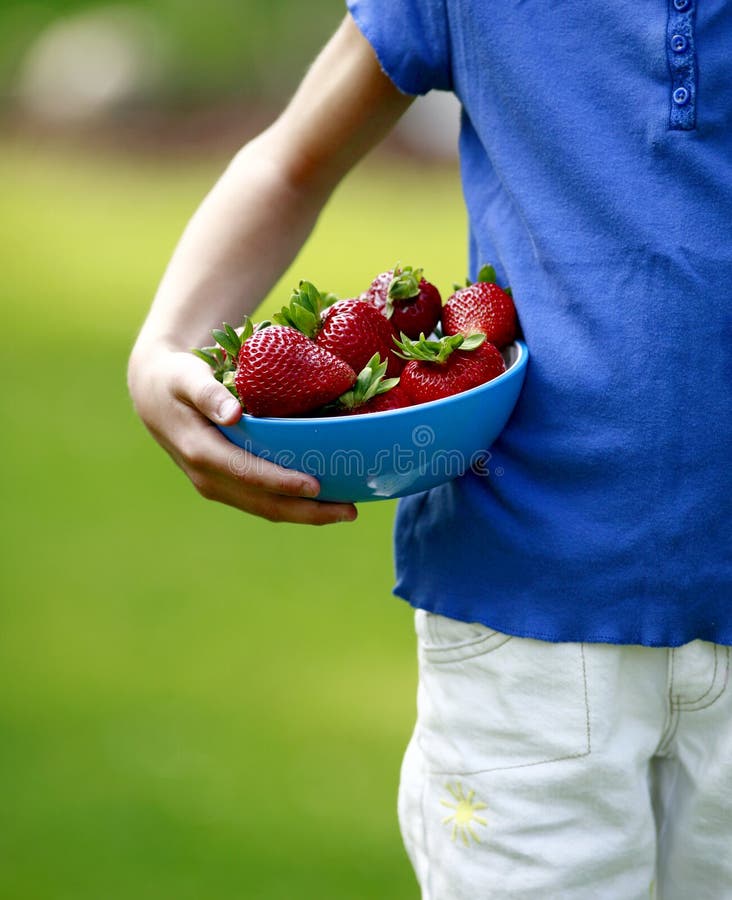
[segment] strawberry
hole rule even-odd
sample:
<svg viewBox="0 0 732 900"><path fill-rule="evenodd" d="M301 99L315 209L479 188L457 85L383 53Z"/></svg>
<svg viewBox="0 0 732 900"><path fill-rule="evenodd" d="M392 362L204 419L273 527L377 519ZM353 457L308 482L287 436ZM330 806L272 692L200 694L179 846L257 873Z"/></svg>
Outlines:
<svg viewBox="0 0 732 900"><path fill-rule="evenodd" d="M437 288L422 277L423 270L397 266L392 270L386 271L377 276L359 299L372 303L390 320L397 331L405 334L412 339L418 339L421 333L430 334L439 322L442 305L441 297Z"/></svg>
<svg viewBox="0 0 732 900"><path fill-rule="evenodd" d="M393 327L371 304L355 299L340 300L332 304L322 314L323 298L314 286L307 282L301 282L299 290L293 293L289 306L273 317L282 324L296 328L315 340L318 346L340 357L356 372L360 372L375 353L388 362L387 375L392 378L401 371L403 363L394 352L394 341L396 334Z"/></svg>
<svg viewBox="0 0 732 900"><path fill-rule="evenodd" d="M394 341L396 334L393 327L372 305L356 299L339 301L329 308L323 317L321 329L316 338L317 344L344 359L356 371L360 371L375 352L387 362L386 375L391 378L398 375L404 364L394 352Z"/></svg>
<svg viewBox="0 0 732 900"><path fill-rule="evenodd" d="M461 334L465 336L478 332L485 334L488 341L500 348L512 342L516 338L517 318L514 303L509 293L499 287L495 282L496 277L495 270L489 266L484 266L480 271L476 282L456 291L446 302L442 310L442 320L443 330L446 335Z"/></svg>
<svg viewBox="0 0 732 900"><path fill-rule="evenodd" d="M505 364L500 351L481 334L474 334L468 337L461 335L448 336L436 341L425 340L423 335L416 343L403 335L399 345L403 358L409 359L400 377L400 386L415 404L439 399L456 394L488 382L505 371Z"/></svg>
<svg viewBox="0 0 732 900"><path fill-rule="evenodd" d="M356 380L356 374L343 360L320 347L296 329L267 323L255 331L250 321L246 320L241 335L225 324L223 331L213 332L229 356L236 357L237 365L233 380L238 397L247 412L255 416L290 416L306 413L332 401L351 387Z"/></svg>

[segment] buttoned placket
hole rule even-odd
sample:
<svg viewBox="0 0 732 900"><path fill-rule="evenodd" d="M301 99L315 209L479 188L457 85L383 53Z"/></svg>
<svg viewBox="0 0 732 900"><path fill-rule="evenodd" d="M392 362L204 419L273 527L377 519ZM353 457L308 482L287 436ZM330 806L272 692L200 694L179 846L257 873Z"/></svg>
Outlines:
<svg viewBox="0 0 732 900"><path fill-rule="evenodd" d="M701 0L668 0L667 45L667 56L671 82L669 128L676 130L693 130L696 126L697 80L697 65L694 34L695 6Z"/></svg>

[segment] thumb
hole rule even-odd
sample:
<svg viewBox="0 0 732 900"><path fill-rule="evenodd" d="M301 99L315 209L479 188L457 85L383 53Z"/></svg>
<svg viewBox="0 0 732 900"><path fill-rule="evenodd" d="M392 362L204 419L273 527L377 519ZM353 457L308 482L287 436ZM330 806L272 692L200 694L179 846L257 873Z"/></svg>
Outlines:
<svg viewBox="0 0 732 900"><path fill-rule="evenodd" d="M225 386L215 379L209 367L202 361L192 356L185 359L179 369L174 391L177 397L200 412L207 418L219 424L234 425L240 418L243 411L240 403Z"/></svg>

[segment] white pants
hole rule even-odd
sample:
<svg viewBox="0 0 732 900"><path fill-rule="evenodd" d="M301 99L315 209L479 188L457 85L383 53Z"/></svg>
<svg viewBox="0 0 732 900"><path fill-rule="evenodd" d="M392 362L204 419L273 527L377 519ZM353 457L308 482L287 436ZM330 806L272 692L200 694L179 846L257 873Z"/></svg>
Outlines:
<svg viewBox="0 0 732 900"><path fill-rule="evenodd" d="M554 643L516 637L418 610L416 614L420 670L417 725L404 759L399 796L399 816L403 837L425 900L649 900L725 900L732 897L732 690L727 690L731 648L698 640L674 649L592 643Z"/></svg>

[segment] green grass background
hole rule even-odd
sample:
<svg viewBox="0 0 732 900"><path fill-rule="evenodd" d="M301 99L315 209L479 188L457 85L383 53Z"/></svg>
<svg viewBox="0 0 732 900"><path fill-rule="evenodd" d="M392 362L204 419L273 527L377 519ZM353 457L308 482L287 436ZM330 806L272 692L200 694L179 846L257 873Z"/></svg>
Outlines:
<svg viewBox="0 0 732 900"><path fill-rule="evenodd" d="M266 523L200 498L135 419L125 388L126 358L165 262L187 218L224 163L118 159L49 150L27 142L0 145L0 312L2 328L2 562L0 576L0 898L11 900L53 900L416 899L417 889L400 840L395 809L399 763L413 724L416 674L410 609L390 594L392 503L362 504L358 523L318 530ZM397 260L422 265L444 289L465 274L465 223L455 171L386 165L374 159L361 166L339 189L302 254L267 302L281 303L300 276L345 296L363 288L374 274Z"/></svg>

